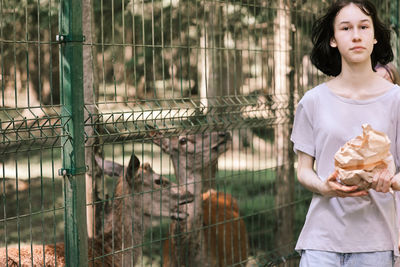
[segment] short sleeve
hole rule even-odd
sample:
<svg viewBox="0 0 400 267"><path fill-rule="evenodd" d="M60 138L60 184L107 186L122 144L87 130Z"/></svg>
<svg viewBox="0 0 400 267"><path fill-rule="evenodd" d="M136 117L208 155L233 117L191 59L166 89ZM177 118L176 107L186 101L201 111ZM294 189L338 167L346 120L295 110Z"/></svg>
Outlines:
<svg viewBox="0 0 400 267"><path fill-rule="evenodd" d="M293 128L291 136L291 140L294 144L294 150L296 154L299 150L315 158L315 147L313 129L314 129L313 124L313 119L310 114L314 114L313 109L313 104L310 98L306 94L303 98L299 103L296 112L294 120Z"/></svg>
<svg viewBox="0 0 400 267"><path fill-rule="evenodd" d="M396 151L394 156L397 169L396 172L399 172L400 170L400 100L399 100L396 106L396 111L394 115L394 120L396 124L395 146L395 151ZM400 91L400 88L399 89ZM400 200L400 197L399 198Z"/></svg>

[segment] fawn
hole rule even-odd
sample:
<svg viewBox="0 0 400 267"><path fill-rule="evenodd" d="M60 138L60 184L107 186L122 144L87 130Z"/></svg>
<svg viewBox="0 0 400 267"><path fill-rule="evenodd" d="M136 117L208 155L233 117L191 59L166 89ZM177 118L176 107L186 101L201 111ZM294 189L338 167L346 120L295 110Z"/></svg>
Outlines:
<svg viewBox="0 0 400 267"><path fill-rule="evenodd" d="M141 257L141 247L134 247L143 243L143 232L151 226L150 217L162 216L182 220L186 219L187 214L179 211L179 206L193 201L193 195L186 190L171 182L166 178L154 172L149 164L145 163L141 166L138 158L133 154L129 163L119 176L114 193L110 213L106 214L104 232L88 240L88 250L89 266L133 266ZM64 242L55 244L41 245L33 245L31 254L31 246L24 246L20 248L7 248L7 258L5 248L0 249L0 266L21 266L65 266Z"/></svg>

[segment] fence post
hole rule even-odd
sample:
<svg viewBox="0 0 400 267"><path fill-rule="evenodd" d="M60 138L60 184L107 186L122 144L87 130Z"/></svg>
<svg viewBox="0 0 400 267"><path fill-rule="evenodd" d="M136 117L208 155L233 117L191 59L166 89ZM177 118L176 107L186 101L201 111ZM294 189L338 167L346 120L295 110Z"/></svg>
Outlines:
<svg viewBox="0 0 400 267"><path fill-rule="evenodd" d="M64 213L65 231L65 246L66 266L87 266L87 240L86 217L85 176L86 169L85 162L84 116L83 75L82 46L83 41L82 28L82 5L81 0L61 0L60 5L59 28L59 34L56 39L60 42L60 70L61 110L63 129L62 140L62 168L61 173L64 178L64 197L65 209Z"/></svg>

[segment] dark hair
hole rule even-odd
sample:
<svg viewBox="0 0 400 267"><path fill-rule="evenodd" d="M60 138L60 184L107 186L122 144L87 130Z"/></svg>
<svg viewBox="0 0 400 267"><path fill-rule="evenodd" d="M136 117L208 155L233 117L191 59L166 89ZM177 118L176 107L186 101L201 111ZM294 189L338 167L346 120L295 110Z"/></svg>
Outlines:
<svg viewBox="0 0 400 267"><path fill-rule="evenodd" d="M324 73L331 76L336 76L340 74L341 70L341 56L337 48L331 47L330 44L331 39L334 35L334 30L333 25L336 16L342 8L352 3L358 6L362 12L371 17L374 28L374 35L377 42L374 46L371 56L371 69L379 62L383 65L388 63L393 60L393 52L390 43L391 31L378 17L375 6L369 0L340 0L334 2L329 8L326 14L314 22L312 30L312 38L313 48L311 54L311 62L320 70Z"/></svg>

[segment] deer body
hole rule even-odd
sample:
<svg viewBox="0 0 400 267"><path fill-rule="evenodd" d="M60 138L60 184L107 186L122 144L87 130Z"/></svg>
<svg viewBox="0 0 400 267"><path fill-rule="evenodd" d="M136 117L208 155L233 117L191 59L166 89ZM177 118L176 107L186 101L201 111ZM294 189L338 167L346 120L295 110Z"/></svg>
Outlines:
<svg viewBox="0 0 400 267"><path fill-rule="evenodd" d="M248 240L246 228L244 222L240 217L239 212L239 208L236 199L227 193L218 192L213 189L203 193L203 220L205 243L212 258L217 263L212 266L220 266L218 267L229 266L246 261L248 257L247 250Z"/></svg>
<svg viewBox="0 0 400 267"><path fill-rule="evenodd" d="M104 233L88 240L88 250L89 266L133 266L141 257L141 248L132 246L143 243L143 232L151 226L151 217L170 217L183 220L188 215L179 211L179 205L188 203L193 200L193 195L174 184L170 183L168 179L153 172L149 164L145 163L141 166L137 157L132 155L128 166L119 177L114 193L112 206L110 213L106 215ZM48 267L57 266L61 267L65 265L64 243L44 245L33 245L33 255L31 251L31 246L24 246L20 248L7 248L7 258L5 248L0 250L0 266L21 266L44 266Z"/></svg>
<svg viewBox="0 0 400 267"><path fill-rule="evenodd" d="M230 194L218 192L211 189L202 194L203 218L203 231L204 239L203 243L205 247L207 256L206 261L208 261L207 265L220 267L233 265L246 261L248 256L247 249L247 240L248 240L246 228L244 222L240 217L237 202ZM173 264L171 257L173 252L177 250L175 242L171 239L165 241L163 245L163 266L180 266ZM171 227L171 233L175 230Z"/></svg>

